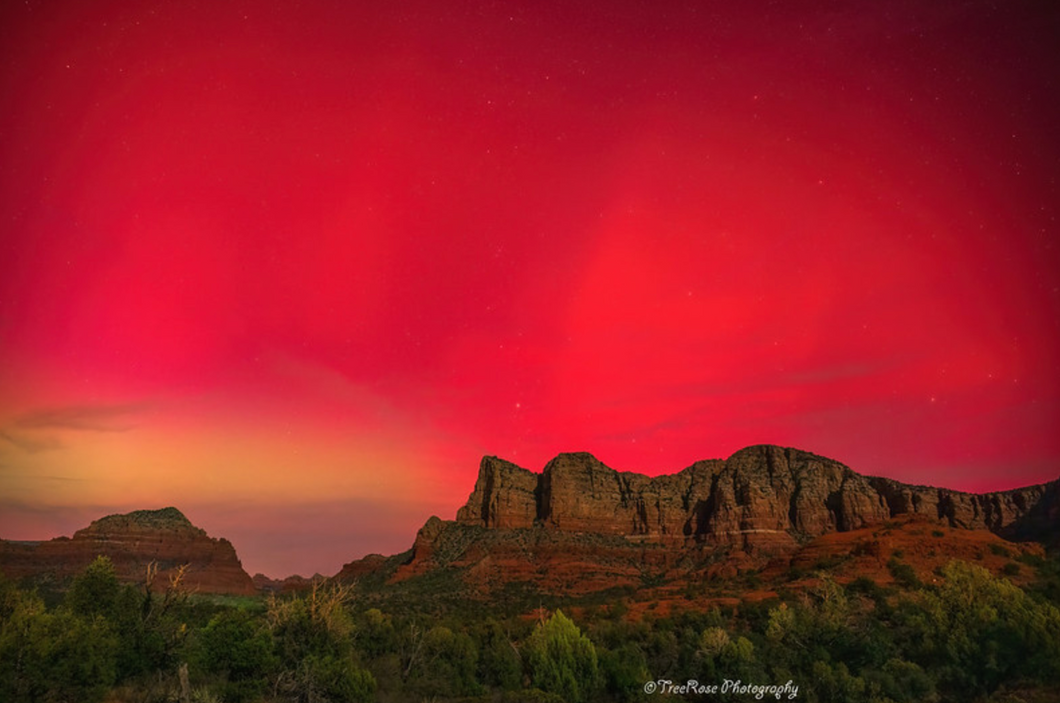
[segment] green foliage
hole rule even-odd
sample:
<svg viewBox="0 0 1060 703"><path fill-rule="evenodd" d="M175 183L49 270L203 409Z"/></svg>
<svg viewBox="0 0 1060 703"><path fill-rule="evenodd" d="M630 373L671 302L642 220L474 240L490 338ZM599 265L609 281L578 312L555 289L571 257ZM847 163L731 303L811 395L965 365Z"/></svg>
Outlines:
<svg viewBox="0 0 1060 703"><path fill-rule="evenodd" d="M486 622L479 635L480 646L479 653L479 679L484 685L507 690L514 690L520 687L522 682L522 663L518 652L510 638L501 627L499 623L491 618Z"/></svg>
<svg viewBox="0 0 1060 703"><path fill-rule="evenodd" d="M1007 548L1002 545L994 543L990 543L989 548L990 552L995 555L1006 557L1006 558L1011 557L1011 552Z"/></svg>
<svg viewBox="0 0 1060 703"><path fill-rule="evenodd" d="M75 577L65 597L66 606L76 614L89 616L100 615L112 619L116 617L119 597L122 589L117 577L115 569L110 559L104 556L99 556L80 574Z"/></svg>
<svg viewBox="0 0 1060 703"><path fill-rule="evenodd" d="M377 683L369 672L357 666L351 658L331 655L318 656L311 655L303 661L302 669L305 673L304 685L299 700L314 701L333 701L345 703L354 703L371 700Z"/></svg>
<svg viewBox="0 0 1060 703"><path fill-rule="evenodd" d="M475 644L469 635L462 633L455 633L446 626L437 625L425 633L422 644L422 656L410 679L410 685L415 689L425 694L453 697L477 694L482 690L476 680L478 652Z"/></svg>
<svg viewBox="0 0 1060 703"><path fill-rule="evenodd" d="M1035 601L1008 580L997 578L981 567L956 561L947 565L942 572L945 580L936 592L922 591L914 607L903 608L905 630L923 644L915 652L920 663L930 669L938 672L939 688L961 693L970 697L994 691L1002 682L1026 677L1055 682L1060 679L1060 610L1048 603Z"/></svg>
<svg viewBox="0 0 1060 703"><path fill-rule="evenodd" d="M599 657L599 665L606 690L613 700L623 702L644 701L648 699L643 690L644 683L652 678L643 653L634 643L627 643L614 650L601 650Z"/></svg>
<svg viewBox="0 0 1060 703"><path fill-rule="evenodd" d="M276 662L273 652L273 641L261 622L246 611L236 610L227 610L218 614L200 631L194 653L199 670L220 679L220 687L224 700L236 703L258 697L265 691L267 679Z"/></svg>
<svg viewBox="0 0 1060 703"><path fill-rule="evenodd" d="M911 566L897 559L898 551L887 563L888 569L897 584L908 589L916 589L924 586Z"/></svg>
<svg viewBox="0 0 1060 703"><path fill-rule="evenodd" d="M184 569L179 569L159 592L149 585L154 583L157 570L154 564L148 567L144 581L139 587L123 585L117 596L111 623L119 639L118 662L118 680L141 678L158 672L175 670L179 659L178 655L188 635L187 618L188 593L183 584Z"/></svg>
<svg viewBox="0 0 1060 703"><path fill-rule="evenodd" d="M718 627L711 627L704 630L700 636L699 643L699 652L703 657L716 658L720 656L731 644L731 639L728 633L724 628Z"/></svg>
<svg viewBox="0 0 1060 703"><path fill-rule="evenodd" d="M358 643L362 651L369 657L374 657L390 652L395 652L397 648L397 634L394 628L391 616L385 614L377 608L371 608L362 614L358 622Z"/></svg>
<svg viewBox="0 0 1060 703"><path fill-rule="evenodd" d="M833 554L818 559L813 566L813 571L830 571L850 560L851 554Z"/></svg>
<svg viewBox="0 0 1060 703"><path fill-rule="evenodd" d="M1036 597L1042 598L1060 607L1060 554L1054 553L1049 557L1045 558L1031 554L1025 554L1020 557L1019 561L1035 569L1035 582L1030 586L1030 590Z"/></svg>
<svg viewBox="0 0 1060 703"><path fill-rule="evenodd" d="M1020 554L1017 558L1018 561L1036 569L1040 569L1046 566L1047 562L1044 558L1039 555L1029 552Z"/></svg>
<svg viewBox="0 0 1060 703"><path fill-rule="evenodd" d="M9 579L0 571L0 623L6 622L11 616L17 607L20 605L23 595L16 586L14 582Z"/></svg>
<svg viewBox="0 0 1060 703"><path fill-rule="evenodd" d="M846 664L841 662L833 664L825 661L816 661L812 666L811 686L820 701L843 701L847 703L856 703L866 700L866 683L863 678L851 674Z"/></svg>
<svg viewBox="0 0 1060 703"><path fill-rule="evenodd" d="M668 676L679 670L682 662L691 660L691 641L687 646L688 651L683 652L681 639L676 632L669 631L653 631L645 635L647 641L644 650L648 669L654 676ZM635 641L643 638L630 637L624 642ZM688 639L692 639L690 629ZM616 643L619 647L622 643Z"/></svg>
<svg viewBox="0 0 1060 703"><path fill-rule="evenodd" d="M353 621L346 607L353 595L350 586L333 583L315 583L307 594L285 599L271 598L266 615L267 627L273 638L279 671L274 689L291 699L302 702L353 701L370 701L377 684L371 673L360 666L353 645Z"/></svg>
<svg viewBox="0 0 1060 703"><path fill-rule="evenodd" d="M935 695L935 685L933 679L917 664L896 657L888 660L880 670L867 670L864 675L869 690L877 692L887 699L899 703L910 703L917 701L933 700Z"/></svg>
<svg viewBox="0 0 1060 703"><path fill-rule="evenodd" d="M846 588L851 594L862 594L872 599L878 603L886 597L886 591L871 578L863 576L859 576L848 584Z"/></svg>
<svg viewBox="0 0 1060 703"><path fill-rule="evenodd" d="M902 591L860 577L844 587L824 573L787 591L784 600L761 601L708 612L687 610L635 620L599 605L584 632L560 610L540 623L517 616L482 616L487 604L441 616L372 607L353 608L352 589L327 583L299 596L269 600L187 600L178 583L159 593L118 583L109 562L100 558L74 580L64 598L52 607L0 577L0 701L98 701L116 684L115 700L174 700L178 664L190 663L193 700L259 703L432 700L471 703L647 701L642 685L649 679L799 683L799 701L866 703L946 703L964 701L1052 700L1048 693L1060 690L1060 612L1045 590L1060 576L1055 559L1018 559L1037 580L1025 589L972 565L955 562L937 570L938 585L924 586L905 576ZM892 560L897 580L904 563Z"/></svg>
<svg viewBox="0 0 1060 703"><path fill-rule="evenodd" d="M345 655L351 650L352 642L353 622L345 606L352 597L351 588L338 584L314 584L308 594L282 599L273 597L268 604L267 620L269 628L276 640L277 653L283 665L289 668L296 668L308 656Z"/></svg>
<svg viewBox="0 0 1060 703"><path fill-rule="evenodd" d="M529 638L525 645L532 683L536 688L562 696L568 703L582 703L591 699L598 688L600 678L596 651L592 643L562 611L557 610L549 620L539 624Z"/></svg>
<svg viewBox="0 0 1060 703"><path fill-rule="evenodd" d="M49 613L36 595L21 594L0 625L0 699L15 701L62 701L73 700L91 702L101 700L115 679L115 654L117 643L106 622L100 616L82 617L63 607Z"/></svg>

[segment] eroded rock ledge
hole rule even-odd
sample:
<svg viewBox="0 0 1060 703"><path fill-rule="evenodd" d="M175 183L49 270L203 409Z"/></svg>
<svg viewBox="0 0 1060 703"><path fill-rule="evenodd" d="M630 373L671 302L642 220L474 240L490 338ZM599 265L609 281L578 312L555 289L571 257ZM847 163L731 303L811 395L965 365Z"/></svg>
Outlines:
<svg viewBox="0 0 1060 703"><path fill-rule="evenodd" d="M1060 533L1060 480L1003 492L972 494L947 489L905 484L889 479L860 475L839 462L796 449L761 444L740 450L725 460L702 460L675 474L654 477L613 470L588 453L561 454L547 464L540 475L493 456L483 458L473 493L457 514L457 523L504 529L539 527L556 531L607 534L661 543L685 542L782 549L830 532L854 530L907 513L945 520L954 528L987 529L1011 540L1048 540Z"/></svg>

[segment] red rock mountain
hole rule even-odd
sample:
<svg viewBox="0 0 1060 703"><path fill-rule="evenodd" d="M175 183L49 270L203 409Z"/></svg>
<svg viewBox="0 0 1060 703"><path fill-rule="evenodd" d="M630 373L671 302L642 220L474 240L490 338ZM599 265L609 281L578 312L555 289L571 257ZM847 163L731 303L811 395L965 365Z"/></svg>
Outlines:
<svg viewBox="0 0 1060 703"><path fill-rule="evenodd" d="M1060 481L1003 492L976 494L914 485L858 474L841 463L800 450L763 445L746 448L726 459L701 461L675 474L654 477L611 469L588 453L560 454L537 474L495 457L483 458L473 492L452 522L431 518L419 532L407 563L398 567L390 580L398 581L445 566L459 569L465 581L485 591L512 581L529 581L558 592L589 591L615 585L657 581L715 569L759 568L777 558L789 558L812 540L826 534L857 530L905 516L935 521L950 528L988 531L1008 540L1052 541L1060 537ZM354 579L373 569L368 559L346 565L338 577Z"/></svg>
<svg viewBox="0 0 1060 703"><path fill-rule="evenodd" d="M244 571L233 547L227 540L209 537L205 531L195 526L176 508L169 507L159 510L145 510L101 518L75 533L72 538L62 537L43 542L22 542L0 541L0 572L13 579L28 578L60 586L81 571L99 554L111 559L120 579L127 582L143 582L149 564L155 562L158 568L156 587L169 582L167 577L183 564L189 565L184 582L190 589L205 593L252 594L257 592L249 575Z"/></svg>
<svg viewBox="0 0 1060 703"><path fill-rule="evenodd" d="M692 540L752 549L790 546L827 532L852 530L905 514L918 514L946 520L955 528L986 529L1011 538L1035 539L1059 525L1058 481L1004 492L977 494L906 484L887 479L862 476L839 462L802 451L767 445L745 448L726 460L702 460L676 474L654 477L612 470L588 453L560 454L538 475L495 457L484 457L473 493L457 514L457 522L495 528L540 526L557 531L603 533L671 543Z"/></svg>

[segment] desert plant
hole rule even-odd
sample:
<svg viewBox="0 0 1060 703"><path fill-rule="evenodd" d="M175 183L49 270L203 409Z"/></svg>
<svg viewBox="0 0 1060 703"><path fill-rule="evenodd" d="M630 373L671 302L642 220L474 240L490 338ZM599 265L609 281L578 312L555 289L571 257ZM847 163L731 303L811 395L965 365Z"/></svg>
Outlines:
<svg viewBox="0 0 1060 703"><path fill-rule="evenodd" d="M540 622L525 644L532 684L541 690L558 694L571 703L580 703L591 699L599 686L600 678L596 651L592 643L568 617L558 610L546 621Z"/></svg>

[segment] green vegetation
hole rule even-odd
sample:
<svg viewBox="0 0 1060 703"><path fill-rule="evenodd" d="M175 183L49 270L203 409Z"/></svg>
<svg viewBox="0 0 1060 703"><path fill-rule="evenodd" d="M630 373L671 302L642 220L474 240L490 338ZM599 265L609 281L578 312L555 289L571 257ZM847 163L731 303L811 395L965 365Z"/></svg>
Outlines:
<svg viewBox="0 0 1060 703"><path fill-rule="evenodd" d="M999 556L1007 557L1011 557L1011 552L1007 548L1002 545L996 544L990 544L989 548L992 553Z"/></svg>
<svg viewBox="0 0 1060 703"><path fill-rule="evenodd" d="M906 588L913 589L921 587L922 583L916 574L914 569L910 565L899 560L900 553L897 549L894 554L887 564L889 570L896 583Z"/></svg>
<svg viewBox="0 0 1060 703"><path fill-rule="evenodd" d="M798 684L798 701L869 703L1012 703L1053 700L1060 689L1060 566L1054 558L1020 556L1018 573L1029 582L1025 589L978 566L956 561L938 569L933 584L922 583L901 559L890 560L894 585L882 586L864 576L842 585L827 573L815 572L805 583L780 590L781 597L708 611L643 607L626 593L565 602L562 609L527 584L514 584L492 603L459 601L453 593L431 595L423 582L390 592L325 582L295 596L251 599L188 597L179 574L161 591L119 582L109 561L97 558L52 605L0 577L0 701L23 702L158 703L188 700L244 703L444 701L478 703L528 701L586 703L651 701L643 686L648 681L723 683L726 679L768 685ZM453 574L433 574L431 585L452 583ZM742 701L748 696L717 693L710 700Z"/></svg>
<svg viewBox="0 0 1060 703"><path fill-rule="evenodd" d="M557 611L549 620L539 623L525 645L532 683L537 689L558 694L569 703L582 703L591 700L599 684L598 660L594 645L562 611Z"/></svg>

